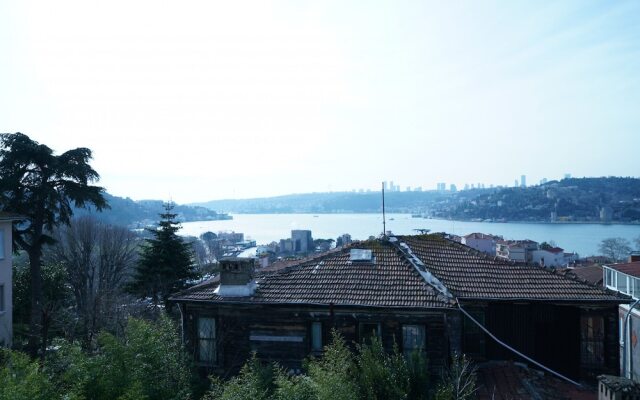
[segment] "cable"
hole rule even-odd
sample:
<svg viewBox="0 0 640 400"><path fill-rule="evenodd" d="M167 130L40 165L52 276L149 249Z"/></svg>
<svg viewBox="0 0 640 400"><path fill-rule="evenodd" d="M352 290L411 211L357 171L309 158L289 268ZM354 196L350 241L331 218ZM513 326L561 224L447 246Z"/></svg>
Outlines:
<svg viewBox="0 0 640 400"><path fill-rule="evenodd" d="M582 387L580 383L576 382L549 368L536 361L520 352L499 339L481 324L470 315L467 311L463 309L456 297L456 302L460 311L479 327L494 340L499 344L523 358L541 368L564 380L577 386Z"/></svg>

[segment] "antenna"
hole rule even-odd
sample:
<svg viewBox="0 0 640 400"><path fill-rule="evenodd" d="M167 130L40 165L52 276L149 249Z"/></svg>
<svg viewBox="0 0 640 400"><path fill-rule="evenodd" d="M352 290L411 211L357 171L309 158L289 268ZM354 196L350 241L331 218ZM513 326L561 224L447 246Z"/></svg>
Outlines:
<svg viewBox="0 0 640 400"><path fill-rule="evenodd" d="M384 182L382 182L382 203L383 223L383 237L386 237L386 225L385 206L385 195L384 191L385 187Z"/></svg>

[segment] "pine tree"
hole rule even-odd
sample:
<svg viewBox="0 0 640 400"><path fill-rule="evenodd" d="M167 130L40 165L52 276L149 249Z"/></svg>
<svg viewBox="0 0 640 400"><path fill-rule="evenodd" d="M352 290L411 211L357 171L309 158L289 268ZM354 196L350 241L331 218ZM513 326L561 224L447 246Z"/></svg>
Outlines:
<svg viewBox="0 0 640 400"><path fill-rule="evenodd" d="M195 277L192 264L192 250L190 245L186 243L177 235L177 231L181 228L176 219L177 214L173 213L174 204L170 202L164 205L165 212L160 214L161 219L157 228L148 230L153 237L147 240L141 252L141 256L137 265L132 284L129 286L132 292L143 297L151 297L155 303L161 299L164 303L169 295L184 288L188 279Z"/></svg>

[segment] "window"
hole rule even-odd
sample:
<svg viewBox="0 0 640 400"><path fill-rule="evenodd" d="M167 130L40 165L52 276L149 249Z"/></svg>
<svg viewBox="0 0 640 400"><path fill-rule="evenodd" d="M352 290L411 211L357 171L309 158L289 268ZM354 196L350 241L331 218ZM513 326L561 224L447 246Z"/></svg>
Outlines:
<svg viewBox="0 0 640 400"><path fill-rule="evenodd" d="M616 286L614 280L614 271L610 269L606 268L605 270L606 272L605 281L605 285L615 288Z"/></svg>
<svg viewBox="0 0 640 400"><path fill-rule="evenodd" d="M5 305L4 296L5 298L4 289L4 284L0 284L0 312L4 312L5 310Z"/></svg>
<svg viewBox="0 0 640 400"><path fill-rule="evenodd" d="M402 328L403 352L405 356L409 356L413 351L423 351L426 347L426 334L424 325L403 325Z"/></svg>
<svg viewBox="0 0 640 400"><path fill-rule="evenodd" d="M380 338L381 335L380 330L380 323L360 323L359 328L360 343L370 344L372 339L374 336Z"/></svg>
<svg viewBox="0 0 640 400"><path fill-rule="evenodd" d="M602 316L581 316L581 364L593 367L599 367L604 365L604 320Z"/></svg>
<svg viewBox="0 0 640 400"><path fill-rule="evenodd" d="M322 322L312 322L311 331L311 345L312 351L317 352L322 352Z"/></svg>
<svg viewBox="0 0 640 400"><path fill-rule="evenodd" d="M618 290L624 293L628 293L627 277L623 274L618 272L617 274L617 278Z"/></svg>
<svg viewBox="0 0 640 400"><path fill-rule="evenodd" d="M216 326L214 318L206 317L199 317L197 330L198 338L198 361L205 363L212 364L216 363L217 359L216 344Z"/></svg>
<svg viewBox="0 0 640 400"><path fill-rule="evenodd" d="M640 279L635 278L631 278L632 283L633 287L633 296L636 298L640 298Z"/></svg>

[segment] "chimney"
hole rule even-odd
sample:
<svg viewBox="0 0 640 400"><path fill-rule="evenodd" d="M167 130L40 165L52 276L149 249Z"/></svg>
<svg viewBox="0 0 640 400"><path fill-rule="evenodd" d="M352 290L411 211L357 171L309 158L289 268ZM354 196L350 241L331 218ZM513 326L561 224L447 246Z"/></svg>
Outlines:
<svg viewBox="0 0 640 400"><path fill-rule="evenodd" d="M218 295L224 297L247 297L253 295L257 286L253 278L255 264L255 260L251 258L228 257L220 260L220 284L217 290Z"/></svg>
<svg viewBox="0 0 640 400"><path fill-rule="evenodd" d="M640 261L640 251L634 251L633 253L632 251L629 257L629 262L635 262Z"/></svg>

